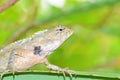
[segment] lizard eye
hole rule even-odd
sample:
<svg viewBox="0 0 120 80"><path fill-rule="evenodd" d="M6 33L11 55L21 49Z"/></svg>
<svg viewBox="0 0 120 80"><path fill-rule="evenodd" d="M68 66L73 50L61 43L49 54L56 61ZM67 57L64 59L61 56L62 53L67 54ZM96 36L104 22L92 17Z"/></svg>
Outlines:
<svg viewBox="0 0 120 80"><path fill-rule="evenodd" d="M63 29L59 29L59 31L63 31Z"/></svg>
<svg viewBox="0 0 120 80"><path fill-rule="evenodd" d="M60 25L57 27L57 31L58 31L62 32L65 28Z"/></svg>

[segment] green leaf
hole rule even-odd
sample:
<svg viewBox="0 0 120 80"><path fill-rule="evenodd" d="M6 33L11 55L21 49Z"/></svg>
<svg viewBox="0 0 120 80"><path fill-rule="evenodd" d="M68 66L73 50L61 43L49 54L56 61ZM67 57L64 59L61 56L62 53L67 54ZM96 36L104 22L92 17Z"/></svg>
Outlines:
<svg viewBox="0 0 120 80"><path fill-rule="evenodd" d="M67 75L64 77L62 73L59 73L59 74L55 72L47 72L49 71L43 72L36 71L34 72L21 72L15 73L15 77L13 77L12 73L8 73L4 75L3 80L12 80L14 78L16 80L115 80L120 79L119 76L119 74L110 73L96 72L77 72L77 76L76 74L72 74L73 76L71 79L69 75Z"/></svg>

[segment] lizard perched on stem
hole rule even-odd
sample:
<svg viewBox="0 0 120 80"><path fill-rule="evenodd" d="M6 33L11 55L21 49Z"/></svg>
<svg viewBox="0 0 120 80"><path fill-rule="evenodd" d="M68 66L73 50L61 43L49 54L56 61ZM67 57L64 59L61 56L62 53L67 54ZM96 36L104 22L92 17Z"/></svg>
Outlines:
<svg viewBox="0 0 120 80"><path fill-rule="evenodd" d="M31 37L21 40L15 42L10 44L1 50L0 51L0 72L3 72L3 74L1 74L1 78L2 77L4 73L10 71L14 73L15 72L16 72L20 71L25 70L37 64L41 63L45 63L45 64L47 67L48 68L56 71L63 72L63 73L65 77L65 73L73 72L72 71L67 69L63 69L54 65L50 64L47 59L46 57L49 55L56 49L68 38L72 35L73 31L70 29L66 27L60 25L56 27L49 30L47 30L41 31L36 33ZM71 74L70 75L71 77Z"/></svg>

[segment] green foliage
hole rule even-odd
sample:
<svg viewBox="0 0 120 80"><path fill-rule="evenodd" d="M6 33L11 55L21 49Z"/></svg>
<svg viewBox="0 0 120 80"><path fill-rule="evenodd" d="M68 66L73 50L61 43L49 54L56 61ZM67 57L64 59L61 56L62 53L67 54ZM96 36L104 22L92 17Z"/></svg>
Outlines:
<svg viewBox="0 0 120 80"><path fill-rule="evenodd" d="M119 74L106 73L98 72L100 73L96 72L78 72L78 74L77 75L73 74L72 73L72 78L68 75L67 74L64 78L63 74L60 74L53 72L52 73L43 71L44 72L40 72L36 71L38 72L22 72L16 73L16 75L14 77L9 75L11 75L11 73L7 73L4 78L3 76L3 79L6 80L12 80L13 78L18 80L22 80L20 79L25 80L34 80L32 79L38 80L42 79L43 80L119 80Z"/></svg>
<svg viewBox="0 0 120 80"><path fill-rule="evenodd" d="M82 72L78 74L81 75L85 76L87 74L83 72L80 71L88 71L86 72L89 73L88 77L84 77L79 76L79 80L85 78L83 79L93 80L93 78L99 80L96 78L94 78L93 74L97 75L100 71L101 77L105 78L106 74L102 74L104 73L119 74L120 66L120 22L120 0L92 0L96 2L90 2L86 0L86 2L83 0L66 0L66 1L63 7L57 7L48 3L46 3L43 7L43 1L41 0L19 0L16 4L10 7L1 13L0 14L0 44L1 48L6 45L10 43L23 38L28 37L35 32L41 30L48 28L53 27L60 24L63 25L70 27L74 30L74 34L58 49L52 54L48 57L49 61L53 64L57 65L61 67L68 67L71 69L76 70ZM36 75L36 76L32 74L34 77L38 77L37 79L41 78L39 77L45 78L57 79L56 75ZM33 70L43 70L43 66L44 68L46 66L37 65L31 68ZM27 76L32 76L31 75L27 74L29 75L19 75L25 78L23 79L30 78ZM7 2L7 0L1 1L3 0L0 0L0 5ZM10 78L9 77L5 77L6 80ZM106 77L110 78L111 74ZM112 76L116 78L119 76ZM96 73L90 73L94 71ZM60 80L62 79L60 75ZM19 76L18 79L16 80L19 80Z"/></svg>

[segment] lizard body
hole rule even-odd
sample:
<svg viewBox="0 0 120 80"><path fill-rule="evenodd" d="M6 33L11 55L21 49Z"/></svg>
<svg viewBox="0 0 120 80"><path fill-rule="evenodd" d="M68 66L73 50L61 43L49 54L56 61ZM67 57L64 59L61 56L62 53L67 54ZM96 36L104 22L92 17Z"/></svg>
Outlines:
<svg viewBox="0 0 120 80"><path fill-rule="evenodd" d="M47 61L46 57L49 55L56 49L68 38L72 35L72 30L70 29L59 25L59 26L56 27L49 30L47 30L41 31L36 33L31 37L21 40L15 42L10 44L1 50L0 51L0 72L5 72L9 71L14 72L18 71L25 70L35 65L35 64L44 63L45 63L48 68L55 70L62 70L62 69L56 66L52 65Z"/></svg>

